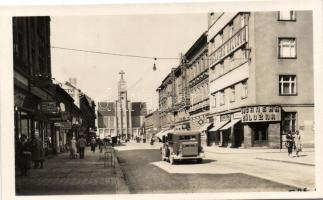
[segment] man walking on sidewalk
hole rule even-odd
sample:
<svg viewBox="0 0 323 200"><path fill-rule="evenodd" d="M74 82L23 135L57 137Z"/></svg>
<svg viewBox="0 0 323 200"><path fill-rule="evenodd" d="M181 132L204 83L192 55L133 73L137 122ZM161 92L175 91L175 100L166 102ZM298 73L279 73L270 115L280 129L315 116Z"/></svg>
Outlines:
<svg viewBox="0 0 323 200"><path fill-rule="evenodd" d="M84 152L87 142L84 137L85 136L81 135L78 141L79 152L80 154L80 159L84 159Z"/></svg>

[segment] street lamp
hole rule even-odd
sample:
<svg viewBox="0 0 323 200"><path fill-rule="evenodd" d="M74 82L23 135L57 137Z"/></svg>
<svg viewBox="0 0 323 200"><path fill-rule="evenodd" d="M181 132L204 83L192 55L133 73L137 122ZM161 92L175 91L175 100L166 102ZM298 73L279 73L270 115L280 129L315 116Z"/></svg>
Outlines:
<svg viewBox="0 0 323 200"><path fill-rule="evenodd" d="M154 62L158 59L156 58L154 58L153 71L156 71L157 67L156 69L156 63Z"/></svg>

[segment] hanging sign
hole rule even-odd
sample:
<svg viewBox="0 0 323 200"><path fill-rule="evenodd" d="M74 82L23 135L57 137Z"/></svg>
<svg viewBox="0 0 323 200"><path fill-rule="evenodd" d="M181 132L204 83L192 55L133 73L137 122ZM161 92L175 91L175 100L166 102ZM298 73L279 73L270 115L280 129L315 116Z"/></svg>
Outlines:
<svg viewBox="0 0 323 200"><path fill-rule="evenodd" d="M41 111L48 114L57 114L58 111L56 102L54 101L42 101L41 104Z"/></svg>
<svg viewBox="0 0 323 200"><path fill-rule="evenodd" d="M277 121L281 121L281 107L279 106L253 106L249 107L246 107L241 109L242 119L242 123L255 122Z"/></svg>

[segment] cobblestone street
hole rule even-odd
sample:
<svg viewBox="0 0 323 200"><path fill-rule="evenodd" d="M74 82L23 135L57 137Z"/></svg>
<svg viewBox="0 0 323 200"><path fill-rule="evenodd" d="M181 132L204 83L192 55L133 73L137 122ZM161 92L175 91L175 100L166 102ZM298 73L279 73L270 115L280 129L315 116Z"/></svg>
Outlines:
<svg viewBox="0 0 323 200"><path fill-rule="evenodd" d="M28 176L17 176L16 191L16 195L50 195L65 194L63 195L72 194L104 194L127 193L127 190L122 185L121 181L123 180L118 168L118 164L116 164L116 168L110 167L104 168L104 163L102 159L100 159L103 154L97 151L94 153L90 152L90 148L87 148L85 155L85 159L70 159L68 153L64 153L46 160L44 164L44 169L30 169Z"/></svg>

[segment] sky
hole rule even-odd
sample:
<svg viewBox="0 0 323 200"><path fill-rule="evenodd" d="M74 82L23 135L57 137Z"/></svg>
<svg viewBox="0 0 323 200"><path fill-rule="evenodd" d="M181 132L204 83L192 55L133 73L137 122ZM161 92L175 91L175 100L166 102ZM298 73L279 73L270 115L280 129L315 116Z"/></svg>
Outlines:
<svg viewBox="0 0 323 200"><path fill-rule="evenodd" d="M166 14L144 15L122 15L100 16L51 16L51 46L105 52L136 55L143 56L179 58L181 53L185 54L194 43L207 29L207 13L195 14ZM51 50L52 68L52 76L58 81L63 83L71 77L77 78L77 87L90 97L96 102L101 101L114 101L117 97L117 83L120 77L119 72L123 69L128 91L128 98L133 102L142 101L147 103L147 109L158 109L158 94L156 90L163 80L168 74L172 67L177 67L180 59L158 60L156 62L157 71L153 71L154 59L148 59L132 58L64 50L53 48Z"/></svg>

